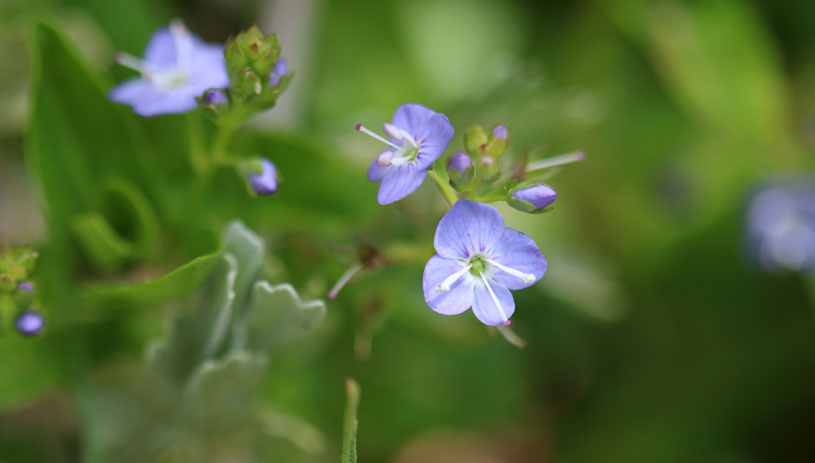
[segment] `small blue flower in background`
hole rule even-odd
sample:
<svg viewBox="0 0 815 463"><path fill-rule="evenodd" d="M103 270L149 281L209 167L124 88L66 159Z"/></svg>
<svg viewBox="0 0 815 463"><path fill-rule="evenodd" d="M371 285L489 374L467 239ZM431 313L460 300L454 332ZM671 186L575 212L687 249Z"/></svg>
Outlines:
<svg viewBox="0 0 815 463"><path fill-rule="evenodd" d="M162 114L184 113L196 108L198 104L196 98L202 95L208 88L223 88L229 85L222 45L208 45L197 37L189 33L181 23L175 22L170 27L161 29L154 33L149 42L142 60L120 52L115 57L116 61L141 73L141 77L128 80L110 91L109 97L112 101L130 105L137 114L147 117Z"/></svg>
<svg viewBox="0 0 815 463"><path fill-rule="evenodd" d="M41 332L44 326L44 320L41 314L32 310L23 311L16 319L15 324L18 331L22 334L28 336L33 336Z"/></svg>
<svg viewBox="0 0 815 463"><path fill-rule="evenodd" d="M261 160L262 170L261 174L247 174L251 185L255 192L261 195L272 195L276 193L278 187L277 172L275 165L269 160L265 158Z"/></svg>
<svg viewBox="0 0 815 463"><path fill-rule="evenodd" d="M802 272L815 271L815 178L796 178L775 182L760 189L751 197L747 213L747 241L751 255L763 269L770 271L785 271Z"/></svg>
<svg viewBox="0 0 815 463"><path fill-rule="evenodd" d="M285 59L280 58L276 61L275 65L270 74L269 86L274 86L279 84L282 77L288 75L288 68L287 63Z"/></svg>
<svg viewBox="0 0 815 463"><path fill-rule="evenodd" d="M537 282L546 272L547 262L532 239L519 231L506 227L500 213L490 205L468 200L459 200L441 220L435 233L434 246L437 253L427 262L423 277L423 289L426 302L434 311L446 315L454 315L462 313L471 307L477 318L486 325L507 325L514 312L515 304L510 290L523 289Z"/></svg>
<svg viewBox="0 0 815 463"><path fill-rule="evenodd" d="M540 184L514 191L513 197L520 200L525 201L533 206L537 210L547 207L555 201L557 197L555 190L548 186Z"/></svg>
<svg viewBox="0 0 815 463"><path fill-rule="evenodd" d="M384 124L383 129L389 139L379 136L358 123L355 128L386 144L390 147L379 154L369 168L367 175L370 182L380 182L377 198L380 205L386 205L402 199L417 190L424 180L428 169L443 153L453 136L454 130L446 115L433 111L416 103L408 103L399 107L395 112L391 124Z"/></svg>
<svg viewBox="0 0 815 463"><path fill-rule="evenodd" d="M31 293L34 292L35 288L33 283L26 281L22 281L24 282L19 282L17 286L20 291L25 292Z"/></svg>

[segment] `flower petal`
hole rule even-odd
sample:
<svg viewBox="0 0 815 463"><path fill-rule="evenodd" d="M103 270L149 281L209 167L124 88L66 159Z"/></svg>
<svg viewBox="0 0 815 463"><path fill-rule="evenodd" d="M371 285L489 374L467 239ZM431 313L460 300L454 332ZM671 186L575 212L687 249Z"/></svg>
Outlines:
<svg viewBox="0 0 815 463"><path fill-rule="evenodd" d="M523 289L537 282L545 274L547 267L547 262L532 239L524 233L507 227L500 238L488 253L488 257L502 265L522 272L531 274L535 276L535 281L528 283L524 282L522 278L510 274L493 266L494 270L491 277L512 290Z"/></svg>
<svg viewBox="0 0 815 463"><path fill-rule="evenodd" d="M180 88L171 90L156 90L155 94L150 98L146 98L130 103L133 107L134 112L142 116L147 117L164 114L175 114L184 113L194 109L199 105L195 98L198 95L187 88Z"/></svg>
<svg viewBox="0 0 815 463"><path fill-rule="evenodd" d="M112 89L108 95L111 101L124 104L133 105L140 101L156 98L159 92L157 88L152 83L140 78L135 78L126 81Z"/></svg>
<svg viewBox="0 0 815 463"><path fill-rule="evenodd" d="M482 323L492 326L501 325L514 314L515 306L514 300L510 291L503 285L494 281L489 281L489 286L492 290L492 295L484 283L476 286L473 303L473 311L476 316ZM500 307L496 305L496 299Z"/></svg>
<svg viewBox="0 0 815 463"><path fill-rule="evenodd" d="M492 247L504 232L505 227L503 219L498 211L490 205L474 201L461 199L454 205L441 220L437 228L434 240L434 246L438 254L444 257L454 259L466 259L477 253L481 253Z"/></svg>
<svg viewBox="0 0 815 463"><path fill-rule="evenodd" d="M425 131L427 125L436 112L416 103L407 103L400 106L395 112L392 121L393 125L406 131L417 140L422 136Z"/></svg>
<svg viewBox="0 0 815 463"><path fill-rule="evenodd" d="M449 277L464 268L464 264L456 260L443 258L435 254L426 265L423 276L423 289L425 300L434 311L446 315L454 315L462 313L472 306L475 282L473 277L468 271L463 275L445 291L439 290L440 284Z"/></svg>
<svg viewBox="0 0 815 463"><path fill-rule="evenodd" d="M144 52L144 59L151 70L163 70L173 68L177 66L176 49L176 38L168 26L158 30L152 35Z"/></svg>
<svg viewBox="0 0 815 463"><path fill-rule="evenodd" d="M433 164L442 154L445 150L453 137L454 130L447 116L441 113L438 113L431 117L419 141L420 145L417 155L418 166L422 168L426 168Z"/></svg>
<svg viewBox="0 0 815 463"><path fill-rule="evenodd" d="M187 84L195 89L195 93L199 95L209 88L226 88L229 84L229 78L226 69L223 46L219 45L210 45L202 42L192 49L192 56L189 73L189 80Z"/></svg>
<svg viewBox="0 0 815 463"><path fill-rule="evenodd" d="M401 166L393 168L386 173L382 179L377 195L377 199L380 205L386 205L402 199L415 191L422 183L426 176L426 170L417 168L414 163L408 163Z"/></svg>

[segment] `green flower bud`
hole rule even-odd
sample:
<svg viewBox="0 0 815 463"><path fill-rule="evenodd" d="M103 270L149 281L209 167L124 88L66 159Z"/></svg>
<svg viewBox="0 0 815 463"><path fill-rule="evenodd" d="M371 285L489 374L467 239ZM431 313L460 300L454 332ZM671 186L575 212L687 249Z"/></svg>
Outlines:
<svg viewBox="0 0 815 463"><path fill-rule="evenodd" d="M466 153L458 152L451 156L448 165L447 171L451 184L457 191L471 183L474 176L474 166L471 158Z"/></svg>
<svg viewBox="0 0 815 463"><path fill-rule="evenodd" d="M473 158L477 158L484 154L484 150L485 146L488 142L488 138L482 127L477 124L471 127L464 135L464 141L465 149Z"/></svg>
<svg viewBox="0 0 815 463"><path fill-rule="evenodd" d="M539 213L548 212L554 208L550 205L557 199L557 194L553 188L535 181L528 181L518 184L509 190L506 201L512 207L518 210L529 213Z"/></svg>
<svg viewBox="0 0 815 463"><path fill-rule="evenodd" d="M486 154L493 157L498 157L505 153L510 141L510 130L506 127L499 124L492 129L490 133L489 140L486 145L485 150Z"/></svg>
<svg viewBox="0 0 815 463"><path fill-rule="evenodd" d="M484 156L478 159L478 174L481 179L486 182L494 182L499 178L501 174L497 159L488 156Z"/></svg>

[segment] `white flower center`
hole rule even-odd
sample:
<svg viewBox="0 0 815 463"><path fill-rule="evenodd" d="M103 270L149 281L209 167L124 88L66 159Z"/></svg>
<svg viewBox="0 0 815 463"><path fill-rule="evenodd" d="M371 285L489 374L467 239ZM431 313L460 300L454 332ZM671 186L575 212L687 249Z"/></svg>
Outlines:
<svg viewBox="0 0 815 463"><path fill-rule="evenodd" d="M394 151L389 150L381 154L377 159L378 164L384 166L400 166L415 161L418 154L419 146L416 140L407 132L391 124L387 123L383 125L383 131L396 142L387 139L373 132L360 124L357 124L356 130L362 132L383 143L391 147Z"/></svg>

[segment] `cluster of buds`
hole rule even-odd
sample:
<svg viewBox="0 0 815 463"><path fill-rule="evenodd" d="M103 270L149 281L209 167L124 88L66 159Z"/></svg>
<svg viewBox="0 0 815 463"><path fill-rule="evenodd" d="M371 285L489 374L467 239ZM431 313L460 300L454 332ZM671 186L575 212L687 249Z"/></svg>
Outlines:
<svg viewBox="0 0 815 463"><path fill-rule="evenodd" d="M28 246L13 249L4 244L0 244L0 321L14 319L17 331L23 335L30 336L38 334L44 326L44 320L40 312L34 309L36 302L34 285L29 279L36 263L38 253Z"/></svg>
<svg viewBox="0 0 815 463"><path fill-rule="evenodd" d="M255 25L250 29L229 40L224 51L227 73L229 77L229 87L225 89L217 88L208 89L199 100L201 105L216 116L223 116L236 106L247 106L256 111L266 110L272 107L291 79L286 61L280 57L281 51L277 36L273 34L264 36Z"/></svg>
<svg viewBox="0 0 815 463"><path fill-rule="evenodd" d="M501 124L497 124L488 133L482 126L475 124L464 135L465 152L457 152L450 157L447 170L451 186L458 192L477 191L480 185L490 185L501 178L499 158L507 152L511 134L509 129ZM487 195L496 200L504 200L513 208L529 213L538 213L551 210L557 195L554 189L537 181L520 181L516 178L512 178L507 183L496 188L494 193Z"/></svg>

